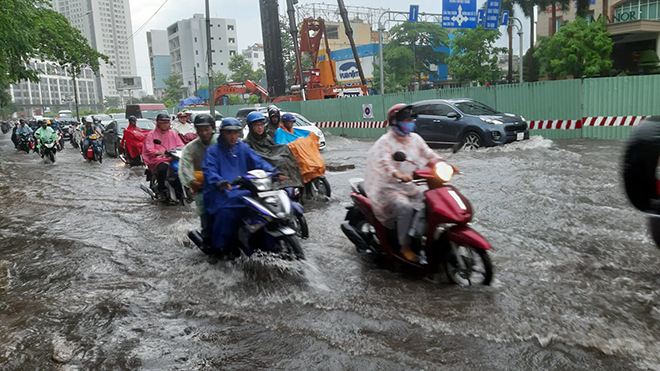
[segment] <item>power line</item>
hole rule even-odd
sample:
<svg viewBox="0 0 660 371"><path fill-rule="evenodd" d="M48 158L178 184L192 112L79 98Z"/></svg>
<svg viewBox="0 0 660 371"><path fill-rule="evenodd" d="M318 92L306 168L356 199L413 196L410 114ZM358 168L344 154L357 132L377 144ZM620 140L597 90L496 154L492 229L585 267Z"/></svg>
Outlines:
<svg viewBox="0 0 660 371"><path fill-rule="evenodd" d="M124 44L128 42L130 40L146 26L156 15L163 7L169 0L165 0L161 6L152 14L152 16L147 19L144 24L137 29L134 33L125 40L119 43L118 45Z"/></svg>

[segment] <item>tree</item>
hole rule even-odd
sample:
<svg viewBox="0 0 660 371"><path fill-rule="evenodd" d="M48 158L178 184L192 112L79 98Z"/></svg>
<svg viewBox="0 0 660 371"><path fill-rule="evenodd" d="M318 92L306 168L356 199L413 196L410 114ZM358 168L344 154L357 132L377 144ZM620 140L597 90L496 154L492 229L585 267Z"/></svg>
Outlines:
<svg viewBox="0 0 660 371"><path fill-rule="evenodd" d="M613 64L610 58L613 46L613 42L608 32L604 19L591 22L579 17L573 21L566 24L552 37L543 39L534 55L538 58L541 64L541 72L562 77L571 75L576 78L580 78L584 76L601 76L609 74Z"/></svg>
<svg viewBox="0 0 660 371"><path fill-rule="evenodd" d="M497 30L485 30L482 25L474 29L461 29L454 32L454 38L451 43L452 53L447 59L449 72L454 79L460 82L476 82L482 85L488 83L495 84L500 78L501 72L498 66L498 60L497 55L506 51L506 48L498 48L494 46L501 33Z"/></svg>
<svg viewBox="0 0 660 371"><path fill-rule="evenodd" d="M280 17L280 30L286 80L286 86L292 86L296 77L297 64L295 51L291 34L289 30L288 22L288 18L284 15ZM312 69L313 67L311 58L308 54L304 53L301 59L301 63L303 71Z"/></svg>
<svg viewBox="0 0 660 371"><path fill-rule="evenodd" d="M166 106L174 106L183 99L183 82L181 74L177 73L173 73L162 81L166 84L164 100L170 102L177 102Z"/></svg>
<svg viewBox="0 0 660 371"><path fill-rule="evenodd" d="M385 63L393 62L400 65L403 61L407 61L409 66L404 73L415 75L417 81L421 81L423 75L425 75L437 77L437 72L429 70L431 65L435 65L444 64L447 54L436 50L441 47L449 44L448 32L438 24L421 22L417 23L410 22L406 22L393 27L390 31L390 41L384 48L383 55ZM395 79L401 81L402 77Z"/></svg>
<svg viewBox="0 0 660 371"><path fill-rule="evenodd" d="M237 54L231 57L228 68L232 72L231 79L236 82L242 82L246 80L260 81L264 77L264 72L261 68L256 71L252 70L252 65L243 55Z"/></svg>
<svg viewBox="0 0 660 371"><path fill-rule="evenodd" d="M121 104L121 99L117 96L106 96L104 99L104 106L107 108L119 108Z"/></svg>

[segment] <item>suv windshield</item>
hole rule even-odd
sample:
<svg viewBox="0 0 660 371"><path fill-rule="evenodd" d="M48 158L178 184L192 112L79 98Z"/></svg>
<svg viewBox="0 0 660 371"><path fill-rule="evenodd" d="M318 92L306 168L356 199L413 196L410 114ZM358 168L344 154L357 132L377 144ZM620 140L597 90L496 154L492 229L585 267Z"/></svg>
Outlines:
<svg viewBox="0 0 660 371"><path fill-rule="evenodd" d="M136 123L137 127L144 130L152 130L155 128L155 124L151 121L144 119L138 119ZM119 127L119 131L122 132L126 129L128 125L128 121L126 120L127 121L122 121L118 123Z"/></svg>
<svg viewBox="0 0 660 371"><path fill-rule="evenodd" d="M169 114L167 111L167 110L162 109L160 110L141 110L142 118L155 120L158 114L163 113L170 115Z"/></svg>
<svg viewBox="0 0 660 371"><path fill-rule="evenodd" d="M470 115L490 115L499 114L499 112L481 103L474 101L465 101L454 103L454 105L464 113Z"/></svg>

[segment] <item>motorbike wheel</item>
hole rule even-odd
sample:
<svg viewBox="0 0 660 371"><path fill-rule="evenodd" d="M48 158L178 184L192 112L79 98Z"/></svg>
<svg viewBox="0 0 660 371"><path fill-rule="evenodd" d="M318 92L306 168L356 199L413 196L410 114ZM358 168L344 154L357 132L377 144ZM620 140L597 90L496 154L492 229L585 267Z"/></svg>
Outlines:
<svg viewBox="0 0 660 371"><path fill-rule="evenodd" d="M487 252L485 250L466 245L460 245L456 244L456 254L450 249L447 259L443 263L449 280L454 283L461 286L468 286L481 284L486 285L490 285L493 274L493 269L492 264ZM459 258L463 261L465 268L461 268L458 260Z"/></svg>
<svg viewBox="0 0 660 371"><path fill-rule="evenodd" d="M303 239L307 239L309 236L309 232L308 225L306 219L304 215L297 215L293 220L294 225L292 229L296 230L296 234L299 238Z"/></svg>
<svg viewBox="0 0 660 371"><path fill-rule="evenodd" d="M640 211L656 213L660 213L660 207L658 187L658 181L656 173L660 156L660 117L649 117L641 122L639 126L632 132L625 148L623 163L623 178L625 190L630 201Z"/></svg>
<svg viewBox="0 0 660 371"><path fill-rule="evenodd" d="M287 248L288 252L296 258L300 260L304 260L305 258L303 250L297 237L295 236L286 236L280 241L283 243L285 248Z"/></svg>
<svg viewBox="0 0 660 371"><path fill-rule="evenodd" d="M48 156L51 162L54 163L55 161L55 156L54 152L50 151L52 152L49 152Z"/></svg>
<svg viewBox="0 0 660 371"><path fill-rule="evenodd" d="M331 189L329 183L325 177L318 177L311 181L312 192L312 196L314 197L316 201L327 201L331 196Z"/></svg>
<svg viewBox="0 0 660 371"><path fill-rule="evenodd" d="M373 226L366 220L366 218L359 209L353 207L348 213L347 217L349 224L355 228L362 236L367 245L373 248L372 243L374 242L375 230ZM364 252L357 246L356 246L357 252Z"/></svg>

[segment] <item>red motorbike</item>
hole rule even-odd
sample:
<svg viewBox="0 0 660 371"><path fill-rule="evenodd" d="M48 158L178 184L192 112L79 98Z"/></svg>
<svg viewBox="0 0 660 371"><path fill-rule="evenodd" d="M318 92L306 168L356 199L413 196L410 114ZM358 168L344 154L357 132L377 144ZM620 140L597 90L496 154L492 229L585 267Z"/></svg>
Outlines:
<svg viewBox="0 0 660 371"><path fill-rule="evenodd" d="M343 232L356 247L358 252L387 257L401 264L404 268L415 273L437 277L444 271L451 282L461 285L490 284L493 276L492 264L487 252L491 247L487 240L468 225L473 216L473 210L468 200L454 187L447 184L458 170L442 160L434 160L425 166L414 171L412 182L419 186L428 186L425 196L425 222L416 225L426 225L425 230L420 237L414 238L410 248L421 257L419 262L410 262L400 255L396 232L383 226L374 216L370 201L364 190L363 179L355 178L350 180L353 205L349 207L345 220L341 226ZM396 152L393 157L397 161L407 161L404 152Z"/></svg>

